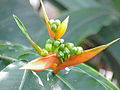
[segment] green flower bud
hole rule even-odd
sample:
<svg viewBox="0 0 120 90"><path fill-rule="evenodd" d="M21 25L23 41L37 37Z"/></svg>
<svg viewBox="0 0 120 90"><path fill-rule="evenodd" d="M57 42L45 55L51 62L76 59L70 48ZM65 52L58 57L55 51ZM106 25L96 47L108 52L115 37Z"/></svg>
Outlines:
<svg viewBox="0 0 120 90"><path fill-rule="evenodd" d="M77 47L77 51L76 54L78 54L82 53L83 49L82 47Z"/></svg>
<svg viewBox="0 0 120 90"><path fill-rule="evenodd" d="M64 62L64 53L61 51L58 52L58 58L62 61L60 62Z"/></svg>
<svg viewBox="0 0 120 90"><path fill-rule="evenodd" d="M48 55L48 51L44 49L42 49L41 54L41 56L45 56Z"/></svg>
<svg viewBox="0 0 120 90"><path fill-rule="evenodd" d="M60 43L64 43L64 39L59 39Z"/></svg>
<svg viewBox="0 0 120 90"><path fill-rule="evenodd" d="M65 45L69 50L73 50L71 49L75 46L74 45L73 43L66 43Z"/></svg>
<svg viewBox="0 0 120 90"><path fill-rule="evenodd" d="M70 55L70 51L66 46L64 49L64 53L68 55Z"/></svg>
<svg viewBox="0 0 120 90"><path fill-rule="evenodd" d="M65 54L64 57L64 61L67 60L67 59L69 55Z"/></svg>
<svg viewBox="0 0 120 90"><path fill-rule="evenodd" d="M72 54L76 54L78 50L77 47L73 47L71 51Z"/></svg>
<svg viewBox="0 0 120 90"><path fill-rule="evenodd" d="M51 19L49 22L50 26L51 25L54 23L54 19Z"/></svg>
<svg viewBox="0 0 120 90"><path fill-rule="evenodd" d="M46 50L48 51L52 51L52 44L46 44L45 47Z"/></svg>
<svg viewBox="0 0 120 90"><path fill-rule="evenodd" d="M57 28L56 24L52 24L51 27L51 28L55 33L57 29Z"/></svg>
<svg viewBox="0 0 120 90"><path fill-rule="evenodd" d="M58 52L58 57L60 58L64 58L64 53L61 51Z"/></svg>
<svg viewBox="0 0 120 90"><path fill-rule="evenodd" d="M59 19L56 19L53 23L57 25L58 27L61 23L61 21Z"/></svg>
<svg viewBox="0 0 120 90"><path fill-rule="evenodd" d="M59 48L59 50L63 51L65 47L64 48L64 44L61 44Z"/></svg>
<svg viewBox="0 0 120 90"><path fill-rule="evenodd" d="M56 40L56 42L55 40L53 45L56 47L58 47L60 45L60 41Z"/></svg>
<svg viewBox="0 0 120 90"><path fill-rule="evenodd" d="M48 39L46 42L46 44L53 44L54 40L55 39L50 38L52 39Z"/></svg>

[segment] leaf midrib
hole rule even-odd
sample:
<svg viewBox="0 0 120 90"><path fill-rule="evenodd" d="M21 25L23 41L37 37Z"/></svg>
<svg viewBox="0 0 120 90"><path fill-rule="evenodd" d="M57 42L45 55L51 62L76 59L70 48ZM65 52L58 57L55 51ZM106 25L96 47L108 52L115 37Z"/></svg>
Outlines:
<svg viewBox="0 0 120 90"><path fill-rule="evenodd" d="M80 72L81 71L82 72L86 74L95 80L100 84L107 89L108 86L109 88L111 88L111 90L113 89L111 87L106 84L105 83L99 80L96 79L96 78L94 78L93 76L88 73L87 72L82 70L82 69L76 67L72 68L73 71L77 71L77 72ZM76 70L74 68L76 68L79 69L80 71ZM105 84L106 86L102 85ZM102 83L101 82L102 82ZM107 86L107 87L106 87Z"/></svg>

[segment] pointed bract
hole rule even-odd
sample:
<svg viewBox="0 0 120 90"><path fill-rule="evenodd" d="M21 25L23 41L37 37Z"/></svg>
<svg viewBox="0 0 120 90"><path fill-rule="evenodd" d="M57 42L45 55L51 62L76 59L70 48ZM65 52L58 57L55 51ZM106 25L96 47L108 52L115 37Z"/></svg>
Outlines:
<svg viewBox="0 0 120 90"><path fill-rule="evenodd" d="M56 69L55 71L54 69L54 73L58 73L60 70L65 68L69 66L73 66L87 61L89 60L98 54L112 44L119 40L120 40L120 38L119 38L115 40L114 40L111 42L107 44L96 47L92 49L85 50L81 53L83 54L80 54L72 56L69 58L63 63L59 65Z"/></svg>
<svg viewBox="0 0 120 90"><path fill-rule="evenodd" d="M13 17L15 20L17 24L20 29L24 34L31 44L32 44L33 48L35 48L35 50L39 53L37 54L41 54L41 50L42 50L31 38L28 33L26 28L22 22L17 16L13 15Z"/></svg>
<svg viewBox="0 0 120 90"><path fill-rule="evenodd" d="M69 19L69 15L58 27L57 31L56 29L55 38L56 40L60 39L64 34L66 32L68 24Z"/></svg>
<svg viewBox="0 0 120 90"><path fill-rule="evenodd" d="M48 31L50 38L54 38L54 33L51 29L51 27L49 23L49 19L46 13L42 0L40 0L41 2L42 10L44 18Z"/></svg>
<svg viewBox="0 0 120 90"><path fill-rule="evenodd" d="M56 65L60 63L59 59L57 57L55 54L51 54L53 55L49 55L44 57L40 57L36 59L31 61L19 69L33 70L38 71L44 70L50 68L55 68L55 63Z"/></svg>

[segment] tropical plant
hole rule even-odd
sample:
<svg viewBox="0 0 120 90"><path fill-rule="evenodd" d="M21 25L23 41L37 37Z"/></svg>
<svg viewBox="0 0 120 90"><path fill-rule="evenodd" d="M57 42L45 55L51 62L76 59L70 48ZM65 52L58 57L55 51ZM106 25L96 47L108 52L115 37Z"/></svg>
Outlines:
<svg viewBox="0 0 120 90"><path fill-rule="evenodd" d="M38 16L31 14L32 8L30 8L29 4L24 3L24 0L18 1L14 0L7 4L15 8L11 14L15 14L18 16L13 15L19 27L25 35L35 49L35 50L25 46L21 45L13 44L10 42L5 42L1 41L0 44L0 71L1 69L0 76L1 74L0 81L0 89L3 90L50 90L57 89L70 90L68 89L75 90L90 90L90 89L94 90L98 89L99 90L119 90L119 88L110 81L106 79L100 74L88 65L82 63L81 60L87 61L116 41L120 39L119 38L110 43L101 46L88 50L77 49L74 53L67 55L67 60L65 57L61 59L59 49L56 50L52 49L50 44L46 42L46 48L42 50L44 44L48 37L46 31L44 30L43 23L40 23L41 28L40 32L34 31L39 28L39 22L41 22ZM50 23L45 13L44 7L42 3L43 12L50 37L53 38L54 42L59 41L64 41L60 37L64 36L63 38L69 42L74 42L75 45L81 42L85 38L89 36L97 33L104 39L104 34L109 37L109 39L113 40L112 35L107 34L107 30L113 26L119 27L115 24L110 23L116 20L113 18L119 19L119 13L114 7L106 6L102 6L101 1L90 0L88 4L88 0L84 0L85 4L81 4L80 0L72 1L67 2L62 0L49 0L56 6L60 9L64 9L66 12L62 17L67 16L65 15L70 15L71 22L69 24L69 32L64 35L67 26L68 16L61 24L57 26L57 22L56 26ZM7 12L0 9L0 13L3 13L2 20L3 20L0 25L0 29L1 35L5 33L9 38L1 36L1 40L7 40L16 42L20 43L21 41L28 45L26 39L17 35L21 32L15 31L16 25L11 25L12 19L9 18L5 19L4 13ZM25 24L28 28L28 30L34 39L37 38L36 40L37 44L33 41L27 32L26 28L17 16L23 17L25 18L21 21L25 21ZM114 55L117 56L114 53L119 53L119 46L117 47L115 46L119 44L114 44L112 48L114 49L110 48L110 52L114 52L113 53L109 58ZM0 7L4 7L5 3L9 2L9 0L5 2L0 1ZM77 3L76 7L72 8L70 3ZM20 13L23 9L31 13ZM60 70L68 66L72 66L64 70ZM52 66L54 73L48 68ZM4 25L2 24L8 22L9 24ZM29 70L19 70L22 69L31 69ZM2 30L4 29L8 30L8 32ZM68 43L64 43L64 45L69 45ZM35 70L44 70L42 71L33 71ZM24 7L18 8L17 7L24 5L22 6ZM27 19L29 14L30 19ZM108 0L109 3L113 1ZM80 4L84 6L79 7ZM118 64L113 63L114 66ZM110 29L113 31L115 28ZM52 39L48 39L49 42ZM75 65L79 63L81 65ZM30 30L34 28L35 30ZM57 45L58 43L53 44ZM16 5L12 4L16 3ZM91 54L90 56L87 54ZM76 64L76 60L78 60L77 62ZM61 8L59 7L64 6ZM41 55L42 57L38 56ZM25 63L30 62L27 64ZM119 30L115 30L117 31L115 33ZM90 39L93 40L95 39ZM68 50L63 50L66 51ZM118 66L119 68L119 63Z"/></svg>

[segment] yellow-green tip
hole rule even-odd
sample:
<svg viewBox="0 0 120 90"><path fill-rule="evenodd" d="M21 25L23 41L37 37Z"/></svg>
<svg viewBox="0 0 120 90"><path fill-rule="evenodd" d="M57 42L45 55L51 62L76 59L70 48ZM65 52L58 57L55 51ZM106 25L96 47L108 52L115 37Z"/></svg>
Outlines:
<svg viewBox="0 0 120 90"><path fill-rule="evenodd" d="M116 39L106 45L109 46L114 43L118 41L119 39L120 41L120 38L118 38Z"/></svg>

